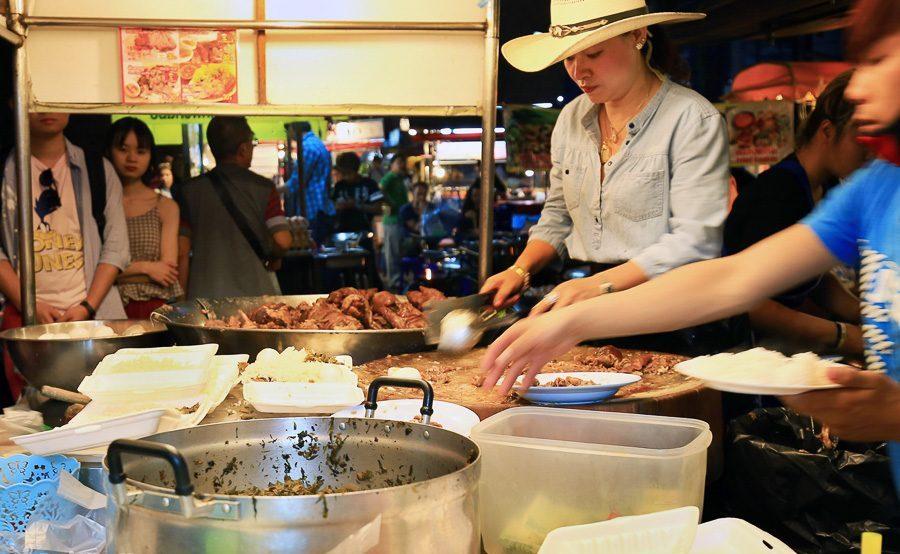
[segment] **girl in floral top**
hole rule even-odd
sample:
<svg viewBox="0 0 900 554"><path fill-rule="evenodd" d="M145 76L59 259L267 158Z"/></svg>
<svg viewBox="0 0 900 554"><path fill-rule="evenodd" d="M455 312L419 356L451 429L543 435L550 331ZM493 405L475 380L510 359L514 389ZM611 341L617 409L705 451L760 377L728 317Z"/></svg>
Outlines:
<svg viewBox="0 0 900 554"><path fill-rule="evenodd" d="M128 318L146 319L154 309L181 296L183 292L178 282L177 261L179 207L174 201L158 194L152 185L155 142L151 132L145 123L135 118L127 117L115 122L111 128L107 143L107 154L123 184L123 199L131 251L131 263L123 272L118 282Z"/></svg>

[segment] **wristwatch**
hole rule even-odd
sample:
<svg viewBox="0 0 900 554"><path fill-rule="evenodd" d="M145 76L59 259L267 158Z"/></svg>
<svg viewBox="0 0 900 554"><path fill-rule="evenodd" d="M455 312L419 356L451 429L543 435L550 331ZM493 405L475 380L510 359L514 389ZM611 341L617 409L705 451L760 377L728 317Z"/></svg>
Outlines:
<svg viewBox="0 0 900 554"><path fill-rule="evenodd" d="M522 291L527 290L530 286L530 272L521 267L517 265L513 265L509 268L512 270L523 279L523 284Z"/></svg>
<svg viewBox="0 0 900 554"><path fill-rule="evenodd" d="M96 315L96 311L86 298L79 305L83 307L87 310L88 319L94 319Z"/></svg>

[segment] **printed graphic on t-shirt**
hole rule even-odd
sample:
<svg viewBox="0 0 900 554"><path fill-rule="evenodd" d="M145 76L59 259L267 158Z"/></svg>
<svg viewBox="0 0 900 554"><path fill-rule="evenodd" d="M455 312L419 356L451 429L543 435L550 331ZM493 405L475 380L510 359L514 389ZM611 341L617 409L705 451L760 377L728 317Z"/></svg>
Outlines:
<svg viewBox="0 0 900 554"><path fill-rule="evenodd" d="M35 273L74 270L81 269L84 265L83 244L82 235L78 233L67 233L63 234L53 231L35 230L34 235Z"/></svg>
<svg viewBox="0 0 900 554"><path fill-rule="evenodd" d="M862 327L866 345L866 364L869 369L884 370L888 368L889 359L893 354L895 345L891 338L891 326L900 326L900 269L896 263L883 254L871 248L867 240L860 240L860 283Z"/></svg>

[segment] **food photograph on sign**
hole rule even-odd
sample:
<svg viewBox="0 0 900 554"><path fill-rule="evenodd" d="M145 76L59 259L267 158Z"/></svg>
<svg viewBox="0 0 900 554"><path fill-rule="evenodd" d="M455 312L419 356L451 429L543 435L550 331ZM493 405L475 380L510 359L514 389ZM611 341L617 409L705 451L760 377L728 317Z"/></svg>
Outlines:
<svg viewBox="0 0 900 554"><path fill-rule="evenodd" d="M734 104L726 110L732 163L740 165L775 164L793 150L793 104L789 102L759 102L753 103Z"/></svg>
<svg viewBox="0 0 900 554"><path fill-rule="evenodd" d="M122 59L123 99L128 103L237 103L236 34L234 30L179 30L130 29L121 29L120 36Z"/></svg>

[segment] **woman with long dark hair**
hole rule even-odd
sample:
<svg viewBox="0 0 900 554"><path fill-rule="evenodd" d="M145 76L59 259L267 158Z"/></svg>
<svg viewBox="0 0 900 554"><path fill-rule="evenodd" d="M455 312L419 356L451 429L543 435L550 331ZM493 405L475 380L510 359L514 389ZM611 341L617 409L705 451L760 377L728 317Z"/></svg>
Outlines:
<svg viewBox="0 0 900 554"><path fill-rule="evenodd" d="M107 142L107 153L123 185L123 201L128 229L132 261L119 278L119 289L125 304L126 313L130 318L145 319L158 307L179 297L183 292L178 282L177 262L179 211L177 203L159 194L154 186L155 168L155 143L152 133L145 123L135 118L127 117L115 122L110 130Z"/></svg>

